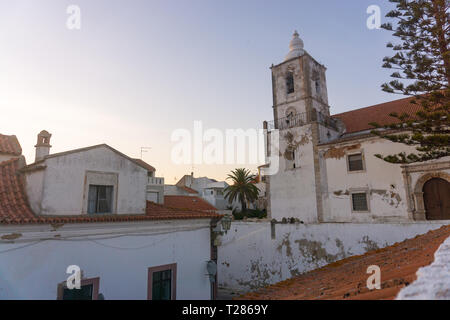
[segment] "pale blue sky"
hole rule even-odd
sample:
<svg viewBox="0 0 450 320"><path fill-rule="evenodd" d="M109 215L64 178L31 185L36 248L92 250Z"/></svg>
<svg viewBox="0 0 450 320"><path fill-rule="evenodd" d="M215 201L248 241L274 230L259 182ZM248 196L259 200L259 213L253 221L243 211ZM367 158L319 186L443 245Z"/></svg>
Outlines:
<svg viewBox="0 0 450 320"><path fill-rule="evenodd" d="M272 120L272 106L270 65L280 63L286 54L293 30L298 30L308 52L327 67L328 93L332 114L399 98L380 91L380 84L388 79L389 72L381 68L382 58L390 52L384 45L393 38L387 31L366 29L367 7L373 4L381 5L383 17L391 6L387 0L244 1L194 0L163 1L137 0L0 0L0 106L1 110L0 133L18 135L28 162L33 162L36 134L44 128L52 133L52 153L105 142L130 156L139 157L140 146L152 146L151 150L144 154L144 159L156 167L159 175L165 175L167 184L190 172L190 166L175 166L170 163L171 133L176 128L192 129L194 120L202 120L205 128L260 128L263 120ZM81 8L81 30L71 31L66 28L67 8L72 3ZM204 166L195 167L195 174L222 179L233 166Z"/></svg>

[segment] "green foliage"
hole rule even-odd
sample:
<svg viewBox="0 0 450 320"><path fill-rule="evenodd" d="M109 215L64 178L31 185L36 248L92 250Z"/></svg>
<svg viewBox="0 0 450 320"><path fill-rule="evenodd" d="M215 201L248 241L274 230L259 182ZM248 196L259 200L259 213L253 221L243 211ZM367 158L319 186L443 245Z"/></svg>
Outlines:
<svg viewBox="0 0 450 320"><path fill-rule="evenodd" d="M229 200L230 205L234 200L238 199L242 206L242 211L246 212L247 204L248 204L258 199L259 189L255 185L255 175L251 174L250 170L244 168L240 168L233 171L228 175L228 179L232 180L232 185L228 186L225 190L225 198Z"/></svg>
<svg viewBox="0 0 450 320"><path fill-rule="evenodd" d="M247 209L244 211L233 210L233 216L235 220L242 220L246 218L252 218L263 219L267 217L267 213L266 210L251 209Z"/></svg>
<svg viewBox="0 0 450 320"><path fill-rule="evenodd" d="M407 155L403 153L388 156L376 155L380 158L393 163L407 163L425 161L450 155L449 131L450 127L450 91L449 87L450 77L450 2L446 0L388 0L396 5L395 9L389 12L386 17L391 18L396 22L381 25L385 29L393 32L393 36L400 40L399 44L388 43L387 47L392 49L396 53L391 57L384 57L382 67L395 70L391 75L392 81L382 84L382 90L389 93L400 94L412 97L410 102L418 105L421 109L414 115L392 113L393 121L383 128L409 133L395 134L386 134L382 130L372 130L374 134L395 142L415 146L418 153ZM376 123L371 123L375 128L380 129L380 125Z"/></svg>

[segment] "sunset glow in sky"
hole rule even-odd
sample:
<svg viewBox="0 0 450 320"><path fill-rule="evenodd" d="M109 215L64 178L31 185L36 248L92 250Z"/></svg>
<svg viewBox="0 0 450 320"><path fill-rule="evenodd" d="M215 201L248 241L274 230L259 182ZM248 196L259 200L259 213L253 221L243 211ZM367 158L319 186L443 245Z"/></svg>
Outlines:
<svg viewBox="0 0 450 320"><path fill-rule="evenodd" d="M262 1L176 0L95 0L0 0L0 133L18 136L28 163L34 162L34 148L37 133L44 129L52 133L52 153L103 143L107 144L132 157L140 157L140 147L151 147L142 158L157 169L157 176L164 176L169 185L193 170L190 165L171 164L171 133L178 128L192 129L196 120L202 121L204 128L231 129L261 128L263 120L273 120L270 65L281 63L286 54L293 30L297 29L305 44L305 50L328 68L327 75L329 102L333 114L400 98L381 92L380 85L389 79L389 72L381 68L382 58L391 52L384 45L393 38L387 31L366 28L367 7L374 4L381 6L383 17L391 7L387 1L363 0L353 1L331 0ZM232 168L245 166L254 170L256 166L236 165L195 165L194 174L223 180ZM70 30L66 27L67 7L73 4L81 8L81 30Z"/></svg>

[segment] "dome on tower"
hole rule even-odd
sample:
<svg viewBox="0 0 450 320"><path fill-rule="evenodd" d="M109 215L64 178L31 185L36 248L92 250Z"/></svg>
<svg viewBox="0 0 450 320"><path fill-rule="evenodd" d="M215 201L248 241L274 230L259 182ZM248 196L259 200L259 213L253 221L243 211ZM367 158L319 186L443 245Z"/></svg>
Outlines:
<svg viewBox="0 0 450 320"><path fill-rule="evenodd" d="M286 55L285 61L289 60L296 57L302 56L304 53L304 44L297 31L295 31L292 39L289 46L290 50L287 56Z"/></svg>

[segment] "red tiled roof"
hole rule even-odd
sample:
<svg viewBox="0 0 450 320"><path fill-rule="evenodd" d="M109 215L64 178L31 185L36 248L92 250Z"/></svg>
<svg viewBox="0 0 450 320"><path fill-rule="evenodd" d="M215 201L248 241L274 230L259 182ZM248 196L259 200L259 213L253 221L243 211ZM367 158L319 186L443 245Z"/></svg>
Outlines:
<svg viewBox="0 0 450 320"><path fill-rule="evenodd" d="M203 199L199 197L193 196L170 195L166 195L164 198L164 206L172 208L185 209L195 210L200 211L217 211L217 209L208 202Z"/></svg>
<svg viewBox="0 0 450 320"><path fill-rule="evenodd" d="M412 98L411 97L371 106L331 116L337 118L343 121L347 129L346 133L350 133L374 129L375 128L368 123L375 122L382 126L398 122L398 120L388 114L395 112L400 115L405 113L411 116L415 116L417 112L421 110L421 106L410 102Z"/></svg>
<svg viewBox="0 0 450 320"><path fill-rule="evenodd" d="M147 211L147 216L154 217L158 217L158 219L185 219L216 218L221 218L222 215L209 211L202 211L191 209L184 209L174 208L168 207L164 205L156 204L152 202L148 202Z"/></svg>
<svg viewBox="0 0 450 320"><path fill-rule="evenodd" d="M429 265L433 262L435 252L439 247L450 235L450 225L449 225L383 249L372 251L360 256L355 256L336 262L324 267L287 280L240 297L238 299L250 300L254 299L261 300L313 300L326 299L330 300L351 299L367 300L394 299L402 288L416 280L416 273L419 268ZM368 277L367 268L372 265L378 265L381 270L381 290L368 290L366 284Z"/></svg>
<svg viewBox="0 0 450 320"><path fill-rule="evenodd" d="M17 155L17 156L21 155L22 151L21 147L16 136L15 135L9 136L0 134L0 153L7 154Z"/></svg>
<svg viewBox="0 0 450 320"><path fill-rule="evenodd" d="M67 223L111 222L132 221L157 220L190 219L204 219L219 218L223 216L215 213L195 210L185 210L166 207L149 202L147 202L146 214L138 215L125 215L120 214L91 216L92 215L66 216L38 216L33 213L28 204L24 190L23 176L18 173L20 159L11 159L0 163L0 224L22 224L37 223L44 224Z"/></svg>
<svg viewBox="0 0 450 320"><path fill-rule="evenodd" d="M34 216L27 203L23 190L23 180L17 173L20 159L16 158L0 163L0 223L10 223L15 220L21 220L19 221L29 222L33 220Z"/></svg>
<svg viewBox="0 0 450 320"><path fill-rule="evenodd" d="M198 191L195 190L191 188L184 186L176 186L182 189L191 194L198 194Z"/></svg>
<svg viewBox="0 0 450 320"><path fill-rule="evenodd" d="M157 170L154 167L144 161L140 159L132 159L140 165L145 168L149 171L151 172L155 172Z"/></svg>

